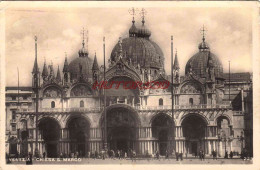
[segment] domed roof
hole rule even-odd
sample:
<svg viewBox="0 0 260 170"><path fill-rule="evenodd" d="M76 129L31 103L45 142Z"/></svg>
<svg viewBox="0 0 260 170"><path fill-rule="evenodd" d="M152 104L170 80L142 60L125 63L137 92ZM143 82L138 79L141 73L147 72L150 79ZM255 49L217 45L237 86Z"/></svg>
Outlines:
<svg viewBox="0 0 260 170"><path fill-rule="evenodd" d="M151 36L151 32L144 24L143 22L143 25L142 25L140 29L139 27L138 34L139 37L148 38Z"/></svg>
<svg viewBox="0 0 260 170"><path fill-rule="evenodd" d="M132 23L133 23L130 29L129 30L129 35L130 37L134 37L138 34L138 30L135 25L135 21L133 19Z"/></svg>
<svg viewBox="0 0 260 170"><path fill-rule="evenodd" d="M160 47L154 42L146 38L141 37L137 36L139 37L132 37L124 38L121 43L122 47L123 54L125 54L127 58L131 59L132 62L136 67L138 63L141 67L160 68L164 68L164 56L162 51ZM110 61L115 61L117 57L120 46L119 44L116 44L112 51L110 59L112 60Z"/></svg>
<svg viewBox="0 0 260 170"><path fill-rule="evenodd" d="M82 74L84 78L88 78L92 77L92 72L93 60L87 56L83 57L78 57L72 61L70 62L69 67L68 69L70 73L71 79L76 79Z"/></svg>
<svg viewBox="0 0 260 170"><path fill-rule="evenodd" d="M201 77L206 77L207 73L206 74L208 63L209 65L209 55L211 58L212 62L210 62L215 69L215 74L216 78L220 78L223 77L223 67L220 61L217 56L209 51L201 50L200 51L191 57L186 64L185 70L185 74L187 74L188 73L190 69L197 75Z"/></svg>

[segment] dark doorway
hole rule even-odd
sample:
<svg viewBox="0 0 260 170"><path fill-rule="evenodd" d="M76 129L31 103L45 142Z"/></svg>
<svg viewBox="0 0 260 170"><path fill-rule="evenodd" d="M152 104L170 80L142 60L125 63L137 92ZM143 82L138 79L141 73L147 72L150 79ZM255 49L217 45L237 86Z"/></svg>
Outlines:
<svg viewBox="0 0 260 170"><path fill-rule="evenodd" d="M88 146L87 148L89 136L90 126L89 122L84 118L82 117L74 117L69 120L68 124L70 143L70 151L71 153L75 153L78 152L79 156L85 156L88 150Z"/></svg>
<svg viewBox="0 0 260 170"><path fill-rule="evenodd" d="M137 148L134 148L134 144L136 137L135 132L136 134L136 121L134 113L126 108L113 108L107 112L107 129L108 129L107 133L108 145L109 149L111 149L115 151L117 150L121 150L125 152L126 152L130 149L134 150Z"/></svg>
<svg viewBox="0 0 260 170"><path fill-rule="evenodd" d="M195 141L194 140L191 144L191 148L192 154L196 155L197 153L197 142Z"/></svg>
<svg viewBox="0 0 260 170"><path fill-rule="evenodd" d="M159 114L153 119L152 124L152 136L157 139L158 139L159 151L160 155L164 155L166 154L166 150L168 150L168 153L171 153L173 151L174 147L173 137L174 137L173 127L174 125L171 119L168 115L162 113L160 114Z"/></svg>
<svg viewBox="0 0 260 170"><path fill-rule="evenodd" d="M191 149L190 154L193 154L197 152L198 146L202 144L201 141L203 141L205 138L205 133L206 125L207 125L205 120L201 117L199 115L191 114L185 118L184 119L181 125L183 129L183 137L185 137L187 141L187 139L192 141L191 144ZM201 142L196 142L199 141Z"/></svg>
<svg viewBox="0 0 260 170"><path fill-rule="evenodd" d="M121 150L125 152L126 152L130 149L134 149L133 146L134 141L134 137L133 133L134 129L125 127L120 127L122 128L114 128L109 130L108 141L110 146L110 150L111 149L115 151L117 150Z"/></svg>
<svg viewBox="0 0 260 170"><path fill-rule="evenodd" d="M168 130L164 130L166 129L162 130L159 132L159 152L161 155L165 155L166 153L168 141Z"/></svg>
<svg viewBox="0 0 260 170"><path fill-rule="evenodd" d="M44 118L40 121L39 125L39 129L42 137L46 145L46 151L47 157L53 158L58 157L58 146L60 135L60 127L57 121L51 118Z"/></svg>

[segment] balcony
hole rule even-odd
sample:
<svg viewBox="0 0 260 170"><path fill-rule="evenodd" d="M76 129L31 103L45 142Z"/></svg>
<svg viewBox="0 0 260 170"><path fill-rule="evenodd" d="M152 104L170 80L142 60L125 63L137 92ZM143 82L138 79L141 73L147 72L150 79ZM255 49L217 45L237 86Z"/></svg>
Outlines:
<svg viewBox="0 0 260 170"><path fill-rule="evenodd" d="M193 109L229 109L232 107L229 105L210 105L203 104L199 105L174 105L173 109L176 110L180 110L184 109L182 110ZM134 107L138 110L170 110L172 109L172 105L163 105L161 106L136 106Z"/></svg>
<svg viewBox="0 0 260 170"><path fill-rule="evenodd" d="M102 108L101 107L87 108L82 108L78 107L80 108L39 108L38 112L40 113L43 112L98 112L102 110ZM20 109L16 112L21 113L26 113L35 112L35 109Z"/></svg>
<svg viewBox="0 0 260 170"><path fill-rule="evenodd" d="M66 113L71 112L86 112L84 113L101 112L103 109L103 107L84 108L83 108L77 107L79 108L39 108L39 113L56 112L62 112ZM174 110L182 110L207 109L231 109L231 106L229 105L207 105L201 104L203 105L187 105L189 106L181 105L174 105ZM171 105L153 106L143 106L128 104L124 104L134 108L137 110L143 111L154 110L171 110L172 108L172 106ZM21 113L31 113L35 112L35 109L20 109L16 112ZM114 103L117 104L123 104L121 103Z"/></svg>

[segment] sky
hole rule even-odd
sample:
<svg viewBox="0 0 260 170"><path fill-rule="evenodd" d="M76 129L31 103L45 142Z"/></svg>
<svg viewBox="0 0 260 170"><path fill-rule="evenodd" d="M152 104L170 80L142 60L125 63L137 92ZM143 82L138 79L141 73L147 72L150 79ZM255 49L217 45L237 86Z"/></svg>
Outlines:
<svg viewBox="0 0 260 170"><path fill-rule="evenodd" d="M6 51L6 86L17 86L17 68L19 68L20 78L20 86L31 86L32 70L35 56L34 39L35 34L38 38L38 62L41 72L45 59L48 64L53 63L55 70L59 66L62 71L66 51L69 62L78 57L78 51L82 46L82 36L81 32L83 27L88 30L89 34L88 48L90 57L93 58L96 51L99 67L103 62L103 36L106 36L106 60L108 60L112 50L118 41L119 37L125 38L128 37L128 31L131 26L132 17L129 13L129 8L33 8L29 9L21 8L8 8L5 15L6 19L5 27L6 29ZM145 17L146 25L152 32L150 39L156 42L161 48L164 54L165 60L165 69L167 74L170 74L170 62L171 50L170 37L173 36L174 49L177 48L181 75L184 75L186 62L198 51L198 46L202 38L201 30L204 24L206 31L206 41L209 45L212 52L217 55L222 63L225 72L228 72L228 61L231 60L231 72L252 72L252 13L250 8L192 8L170 7L168 8L144 8L147 12ZM135 21L137 25L141 25L141 18L138 11Z"/></svg>

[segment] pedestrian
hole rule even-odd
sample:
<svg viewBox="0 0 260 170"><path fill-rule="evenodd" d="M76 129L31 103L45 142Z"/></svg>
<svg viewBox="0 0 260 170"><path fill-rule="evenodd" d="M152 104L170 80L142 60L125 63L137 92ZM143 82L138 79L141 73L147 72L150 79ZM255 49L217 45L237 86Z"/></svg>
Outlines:
<svg viewBox="0 0 260 170"><path fill-rule="evenodd" d="M202 162L202 150L200 150L199 153L199 158Z"/></svg>
<svg viewBox="0 0 260 170"><path fill-rule="evenodd" d="M134 149L133 151L133 157L132 161L136 161L135 159L136 157L136 153Z"/></svg>
<svg viewBox="0 0 260 170"><path fill-rule="evenodd" d="M195 151L195 158L197 158L197 151Z"/></svg>
<svg viewBox="0 0 260 170"><path fill-rule="evenodd" d="M181 151L180 156L181 162L183 159L183 153Z"/></svg>
<svg viewBox="0 0 260 170"><path fill-rule="evenodd" d="M205 154L203 150L202 151L202 159L204 162L205 158Z"/></svg>
<svg viewBox="0 0 260 170"><path fill-rule="evenodd" d="M46 152L43 152L43 157L45 160L46 154Z"/></svg>
<svg viewBox="0 0 260 170"><path fill-rule="evenodd" d="M231 160L233 157L233 153L234 152L230 151L230 156Z"/></svg>
<svg viewBox="0 0 260 170"><path fill-rule="evenodd" d="M159 161L159 153L157 149L156 151L155 155L156 153L156 157Z"/></svg>
<svg viewBox="0 0 260 170"><path fill-rule="evenodd" d="M229 152L225 151L225 155L224 158L227 159L228 159L228 153Z"/></svg>
<svg viewBox="0 0 260 170"><path fill-rule="evenodd" d="M168 159L169 161L169 157L168 150L166 150L165 159Z"/></svg>
<svg viewBox="0 0 260 170"><path fill-rule="evenodd" d="M179 159L179 153L177 152L175 153L176 157L176 161L180 160Z"/></svg>

